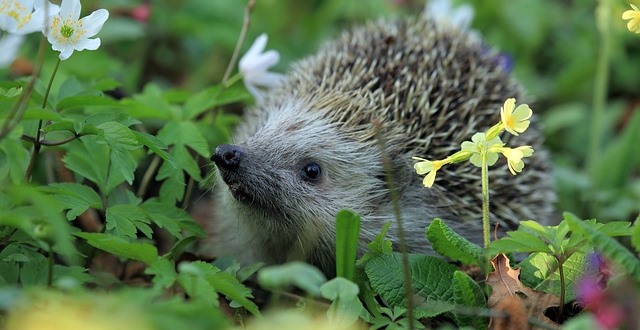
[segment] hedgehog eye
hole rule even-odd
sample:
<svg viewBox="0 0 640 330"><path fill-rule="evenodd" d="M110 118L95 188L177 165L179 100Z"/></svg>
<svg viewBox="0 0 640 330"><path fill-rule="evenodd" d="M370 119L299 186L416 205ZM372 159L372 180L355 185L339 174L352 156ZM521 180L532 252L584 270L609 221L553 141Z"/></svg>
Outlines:
<svg viewBox="0 0 640 330"><path fill-rule="evenodd" d="M311 162L303 166L302 171L303 175L303 179L307 181L316 181L320 178L321 172L321 166L314 162Z"/></svg>

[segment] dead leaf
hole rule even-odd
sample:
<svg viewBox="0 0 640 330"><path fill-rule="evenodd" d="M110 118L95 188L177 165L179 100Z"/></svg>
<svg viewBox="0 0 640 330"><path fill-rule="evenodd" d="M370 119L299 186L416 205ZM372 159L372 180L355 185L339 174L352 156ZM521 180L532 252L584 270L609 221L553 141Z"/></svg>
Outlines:
<svg viewBox="0 0 640 330"><path fill-rule="evenodd" d="M494 309L494 311L505 313L507 317L492 318L490 328L494 330L524 329L529 329L528 319L523 302L518 296L506 296L498 302Z"/></svg>
<svg viewBox="0 0 640 330"><path fill-rule="evenodd" d="M524 306L524 311L526 311L527 318L534 318L551 326L559 327L559 324L553 321L544 315L545 310L554 306L559 306L560 302L559 298L552 294L532 290L532 289L523 285L519 280L520 270L511 268L509 264L509 259L503 254L498 254L490 261L495 271L488 274L486 283L492 287L492 292L487 301L488 307L497 311L499 307L505 312L504 307L507 303L513 304L514 298L519 299ZM494 324L493 318L490 324ZM506 298L507 302L503 302Z"/></svg>

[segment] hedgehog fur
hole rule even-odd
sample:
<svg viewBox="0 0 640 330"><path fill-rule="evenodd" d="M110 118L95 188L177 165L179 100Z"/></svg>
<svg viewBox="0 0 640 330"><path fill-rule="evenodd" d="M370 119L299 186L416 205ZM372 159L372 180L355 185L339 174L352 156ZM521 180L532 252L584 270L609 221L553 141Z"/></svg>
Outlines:
<svg viewBox="0 0 640 330"><path fill-rule="evenodd" d="M433 189L424 188L413 168L412 155L439 160L460 149L460 143L500 121L499 109L507 98L514 97L521 103L526 98L521 87L500 64L498 53L486 46L478 36L449 26L440 26L425 16L372 22L344 33L338 39L328 43L316 54L294 64L284 83L267 94L262 103L246 111L243 122L237 127L233 145L220 146L214 155L222 183L216 187L216 214L213 225L212 252L218 256L232 256L247 264L261 261L270 264L300 259L314 264L328 274L335 273L335 214L344 207L354 210L362 216L360 242L361 252L387 221L393 221L394 217L374 122L379 124L393 170L391 174L398 187L400 206L409 249L413 252L433 253L424 233L432 218L441 218L456 231L474 242L482 242L480 170L468 163L451 165L440 170ZM551 222L553 197L548 163L534 119L529 130L517 137L503 135L508 146L531 145L535 151L522 173L512 177L504 160L490 169L491 220L503 230L515 228L519 220L534 219L544 223ZM387 234L397 243L396 229Z"/></svg>

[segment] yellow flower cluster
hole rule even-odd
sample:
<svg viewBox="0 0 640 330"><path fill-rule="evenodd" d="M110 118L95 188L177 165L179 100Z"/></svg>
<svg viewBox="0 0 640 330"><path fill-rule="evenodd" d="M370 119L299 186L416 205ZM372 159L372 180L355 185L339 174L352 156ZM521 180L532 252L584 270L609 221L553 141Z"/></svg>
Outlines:
<svg viewBox="0 0 640 330"><path fill-rule="evenodd" d="M632 4L630 4L632 10L628 10L623 13L622 15L622 19L625 20L629 20L628 24L627 22L627 27L629 31L634 32L640 34L640 9L636 6Z"/></svg>
<svg viewBox="0 0 640 330"><path fill-rule="evenodd" d="M466 141L461 144L461 150L444 159L432 161L417 157L412 158L420 161L414 165L414 168L419 175L425 175L423 182L424 187L432 187L435 181L437 171L445 165L464 161L468 160L477 167L481 167L483 162L483 156L487 166L491 166L497 162L499 153L507 159L508 167L511 173L515 175L523 170L524 166L523 158L532 156L533 150L531 146L523 146L515 148L506 147L498 135L504 130L516 136L526 131L530 124L530 118L533 112L527 104L522 104L516 107L516 100L513 98L508 98L500 109L501 121L492 127L485 133L477 133L472 137L471 141Z"/></svg>

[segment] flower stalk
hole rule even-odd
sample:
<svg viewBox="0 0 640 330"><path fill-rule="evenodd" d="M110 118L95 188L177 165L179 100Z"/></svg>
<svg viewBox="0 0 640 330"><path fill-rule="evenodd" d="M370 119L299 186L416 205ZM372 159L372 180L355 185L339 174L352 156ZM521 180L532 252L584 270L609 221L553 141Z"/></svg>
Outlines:
<svg viewBox="0 0 640 330"><path fill-rule="evenodd" d="M34 147L32 155L25 174L25 181L28 182L30 181L34 167L38 157L42 144L40 143L43 121L44 120L40 119L38 125L36 133L36 137L34 141ZM60 57L56 62L55 66L45 92L42 105L42 109L45 110L47 102L51 89L52 85L61 61Z"/></svg>
<svg viewBox="0 0 640 330"><path fill-rule="evenodd" d="M516 102L515 98L508 98L500 110L500 122L489 128L486 132L474 134L470 141L464 141L461 145L461 150L441 160L430 160L418 157L412 157L412 159L420 161L413 165L418 175L425 175L423 185L428 188L432 187L435 183L437 171L447 164L457 163L468 160L474 165L481 168L482 204L482 220L484 247L487 247L490 241L489 192L488 167L496 163L500 153L506 158L509 170L513 176L521 172L524 167L523 159L533 155L533 149L529 146L520 146L516 148L506 147L499 136L504 130L516 136L526 131L530 124L530 119L532 115L532 111L527 104L522 104L516 107Z"/></svg>

